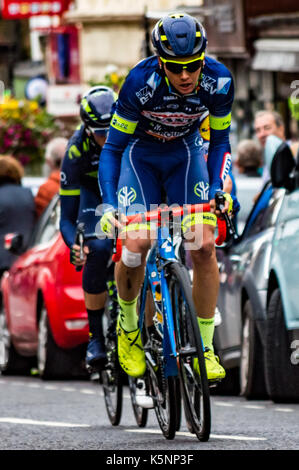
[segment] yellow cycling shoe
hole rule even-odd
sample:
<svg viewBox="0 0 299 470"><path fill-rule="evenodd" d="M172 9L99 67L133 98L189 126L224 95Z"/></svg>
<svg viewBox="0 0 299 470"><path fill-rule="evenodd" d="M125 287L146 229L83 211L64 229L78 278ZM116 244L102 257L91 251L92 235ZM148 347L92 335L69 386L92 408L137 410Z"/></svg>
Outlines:
<svg viewBox="0 0 299 470"><path fill-rule="evenodd" d="M207 378L212 381L215 380L220 380L224 378L226 374L224 369L219 363L219 357L215 355L213 351L209 349L207 349L204 353L206 369L207 371ZM198 364L198 360L196 357L194 360L194 369L200 376L200 373Z"/></svg>
<svg viewBox="0 0 299 470"><path fill-rule="evenodd" d="M145 356L141 339L140 334L140 329L128 333L120 326L118 318L117 325L118 351L118 356L119 362L123 370L130 376L135 377L139 377L143 376L146 370L146 365Z"/></svg>

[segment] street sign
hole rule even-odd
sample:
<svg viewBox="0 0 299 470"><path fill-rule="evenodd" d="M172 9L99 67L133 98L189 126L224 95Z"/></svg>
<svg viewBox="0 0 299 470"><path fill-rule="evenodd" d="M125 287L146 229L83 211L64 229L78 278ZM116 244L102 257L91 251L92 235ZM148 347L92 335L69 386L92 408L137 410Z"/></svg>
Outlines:
<svg viewBox="0 0 299 470"><path fill-rule="evenodd" d="M72 84L68 85L49 85L47 89L47 109L48 113L57 116L79 116L79 109L81 97L82 97L85 90L82 85L77 84L73 85Z"/></svg>
<svg viewBox="0 0 299 470"><path fill-rule="evenodd" d="M56 15L60 16L69 8L70 0L39 1L37 0L2 0L2 10L1 14L3 19L20 19L29 18L33 16L45 15L50 16Z"/></svg>

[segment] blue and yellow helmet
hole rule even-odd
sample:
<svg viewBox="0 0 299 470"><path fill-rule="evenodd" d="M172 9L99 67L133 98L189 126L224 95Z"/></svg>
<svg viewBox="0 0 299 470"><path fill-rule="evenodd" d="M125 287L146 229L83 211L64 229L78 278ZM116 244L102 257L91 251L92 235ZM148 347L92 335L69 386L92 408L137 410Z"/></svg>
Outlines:
<svg viewBox="0 0 299 470"><path fill-rule="evenodd" d="M206 32L203 26L196 18L184 13L174 13L164 17L157 22L152 32L151 38L153 46L157 55L166 59L172 59L175 57L185 57L204 54L207 44Z"/></svg>

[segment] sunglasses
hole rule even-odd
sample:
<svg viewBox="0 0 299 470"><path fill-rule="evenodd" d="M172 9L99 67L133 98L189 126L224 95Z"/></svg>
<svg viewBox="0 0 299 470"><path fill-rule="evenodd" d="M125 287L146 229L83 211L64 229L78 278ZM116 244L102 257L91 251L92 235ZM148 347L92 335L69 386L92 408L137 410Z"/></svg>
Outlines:
<svg viewBox="0 0 299 470"><path fill-rule="evenodd" d="M101 136L106 136L108 132L108 129L99 128L95 128L87 127L88 130L91 134Z"/></svg>
<svg viewBox="0 0 299 470"><path fill-rule="evenodd" d="M168 71L175 74L181 74L183 70L185 70L190 73L196 72L198 70L202 67L203 62L203 58L201 57L200 57L189 62L179 62L163 59L165 58L160 57L161 61L166 64L165 65Z"/></svg>

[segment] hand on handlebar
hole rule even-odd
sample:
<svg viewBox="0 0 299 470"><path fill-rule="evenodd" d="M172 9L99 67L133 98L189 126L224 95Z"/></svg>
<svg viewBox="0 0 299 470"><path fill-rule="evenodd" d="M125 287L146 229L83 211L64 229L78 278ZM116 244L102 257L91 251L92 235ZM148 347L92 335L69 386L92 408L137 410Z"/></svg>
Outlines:
<svg viewBox="0 0 299 470"><path fill-rule="evenodd" d="M220 191L215 194L215 199L211 200L210 203L211 208L211 212L215 213L217 217L219 217L227 212L230 217L233 213L234 209L234 203L232 197L229 193L225 193L225 192ZM218 199L221 197L221 200Z"/></svg>
<svg viewBox="0 0 299 470"><path fill-rule="evenodd" d="M118 219L118 215L117 211L108 211L103 214L103 215L100 222L102 231L110 238L114 238L115 234L115 232L119 231L122 227L121 223Z"/></svg>
<svg viewBox="0 0 299 470"><path fill-rule="evenodd" d="M89 253L89 248L86 246L83 247L83 253L79 244L73 244L71 248L71 263L77 267L82 267L86 262L87 256Z"/></svg>

